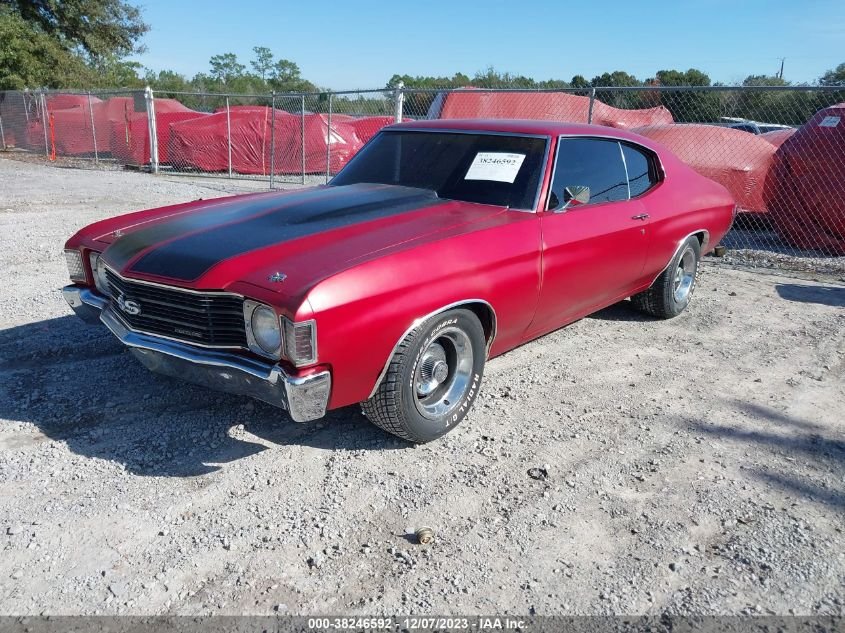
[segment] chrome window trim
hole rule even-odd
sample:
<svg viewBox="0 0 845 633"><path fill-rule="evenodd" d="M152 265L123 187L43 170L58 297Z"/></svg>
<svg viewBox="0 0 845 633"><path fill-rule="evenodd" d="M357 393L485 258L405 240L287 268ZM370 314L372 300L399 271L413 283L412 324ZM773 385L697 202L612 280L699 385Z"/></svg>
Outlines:
<svg viewBox="0 0 845 633"><path fill-rule="evenodd" d="M631 146L633 150L641 152L649 161L653 157L656 161L656 167L658 171L658 177L657 181L642 193L632 197L629 195L629 200L634 200L639 199L648 194L665 179L665 170L661 158L657 152L640 144L630 141L620 140L620 147L627 144ZM627 173L627 160L626 162L626 175ZM629 191L630 189L630 178L629 180ZM624 151L623 158L624 160Z"/></svg>
<svg viewBox="0 0 845 633"><path fill-rule="evenodd" d="M539 211L540 196L542 189L544 175L550 152L551 136L547 134L541 134L479 130L436 128L403 127L403 128L381 130L370 142L382 134L391 134L407 132L426 132L502 136L544 139L545 143L541 172L534 198L533 207L528 209L508 207L509 210L527 213L535 213Z"/></svg>
<svg viewBox="0 0 845 633"><path fill-rule="evenodd" d="M627 138L611 135L583 134L562 134L557 136L557 142L550 181L545 203L542 212L553 212L554 210L548 208L550 197L553 192L552 187L558 163L559 152L562 140L567 139L578 138L616 141L622 151L621 144L627 144L640 149L649 154L653 155L656 159L661 178L655 186L666 177L666 171L659 153L633 140ZM623 163L628 181L629 196L628 200L638 199L650 192L654 187L650 188L641 194L632 198L630 195L630 183L627 172L627 165L623 155ZM622 199L617 201L610 201L596 204L604 204L612 202L622 202Z"/></svg>
<svg viewBox="0 0 845 633"><path fill-rule="evenodd" d="M626 183L628 194L628 200L631 200L630 178L627 166L627 162L625 156L623 148L622 143L617 141L617 146L619 150L622 161L625 174L626 178Z"/></svg>
<svg viewBox="0 0 845 633"><path fill-rule="evenodd" d="M483 304L489 308L492 315L492 325L489 339L486 344L486 357L489 357L490 350L497 334L497 322L498 320L496 312L492 305L488 301L478 298L466 299L445 305L421 317L416 318L408 328L401 335L392 349L368 397L368 399L373 397L387 373L388 369L393 357L404 339L415 329L422 323L435 316L450 309L474 303L478 303Z"/></svg>

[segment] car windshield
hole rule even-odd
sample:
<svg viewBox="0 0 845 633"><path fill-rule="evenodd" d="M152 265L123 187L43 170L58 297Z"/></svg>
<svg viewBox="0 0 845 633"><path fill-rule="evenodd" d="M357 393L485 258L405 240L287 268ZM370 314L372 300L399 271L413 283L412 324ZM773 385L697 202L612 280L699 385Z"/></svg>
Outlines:
<svg viewBox="0 0 845 633"><path fill-rule="evenodd" d="M434 190L441 198L530 210L534 208L543 169L547 139L543 137L492 134L480 132L454 132L397 130L382 132L363 148L329 184L336 186L363 183L390 184Z"/></svg>

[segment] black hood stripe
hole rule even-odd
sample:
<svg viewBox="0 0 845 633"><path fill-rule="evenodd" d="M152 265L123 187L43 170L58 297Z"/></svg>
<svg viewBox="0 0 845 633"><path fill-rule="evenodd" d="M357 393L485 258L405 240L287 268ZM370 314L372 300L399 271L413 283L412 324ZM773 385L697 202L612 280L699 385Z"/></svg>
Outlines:
<svg viewBox="0 0 845 633"><path fill-rule="evenodd" d="M360 184L319 189L272 198L231 202L231 206L192 213L189 217L176 218L130 234L116 242L106 252L106 261L114 266L129 265L129 271L186 281L194 281L221 262L238 255L302 237L416 210L442 202L432 191L393 186ZM123 241L131 239L131 243L124 246Z"/></svg>
<svg viewBox="0 0 845 633"><path fill-rule="evenodd" d="M337 193L326 187L284 194L282 198L263 195L234 198L225 198L209 201L207 206L182 213L131 232L112 243L104 254L105 261L118 270L122 270L135 258L151 247L160 246L164 243L199 231L218 227L269 212L275 211Z"/></svg>

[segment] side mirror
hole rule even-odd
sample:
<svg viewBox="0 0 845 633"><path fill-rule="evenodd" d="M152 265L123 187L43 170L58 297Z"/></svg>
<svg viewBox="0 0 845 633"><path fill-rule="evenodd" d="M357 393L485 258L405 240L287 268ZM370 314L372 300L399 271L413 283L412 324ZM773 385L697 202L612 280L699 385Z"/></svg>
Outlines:
<svg viewBox="0 0 845 633"><path fill-rule="evenodd" d="M588 203L590 199L590 188L587 186L581 186L573 185L565 188L563 194L563 204L560 210L560 212L570 207Z"/></svg>

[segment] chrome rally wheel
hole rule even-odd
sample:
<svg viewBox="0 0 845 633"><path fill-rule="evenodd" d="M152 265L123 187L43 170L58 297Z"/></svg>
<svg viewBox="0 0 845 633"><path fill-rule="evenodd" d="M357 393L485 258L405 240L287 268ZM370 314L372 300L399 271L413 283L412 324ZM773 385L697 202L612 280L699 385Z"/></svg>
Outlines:
<svg viewBox="0 0 845 633"><path fill-rule="evenodd" d="M439 438L457 426L466 416L479 392L486 359L486 339L484 329L475 313L467 309L459 308L446 311L428 319L403 339L390 360L384 377L371 398L361 405L365 415L376 425L389 432L412 442L423 443Z"/></svg>
<svg viewBox="0 0 845 633"><path fill-rule="evenodd" d="M701 244L697 236L691 236L685 240L665 270L659 275L650 288L631 297L633 305L639 309L658 318L672 318L684 311L689 303L696 284L701 252Z"/></svg>
<svg viewBox="0 0 845 633"><path fill-rule="evenodd" d="M447 414L459 404L471 380L473 369L473 353L472 344L467 334L459 328L450 327L439 332L437 338L423 351L421 359L416 368L414 381L415 389L415 403L420 415L430 419L436 419Z"/></svg>
<svg viewBox="0 0 845 633"><path fill-rule="evenodd" d="M698 264L696 254L689 245L683 251L676 269L673 288L674 300L679 303L687 302L695 281Z"/></svg>

